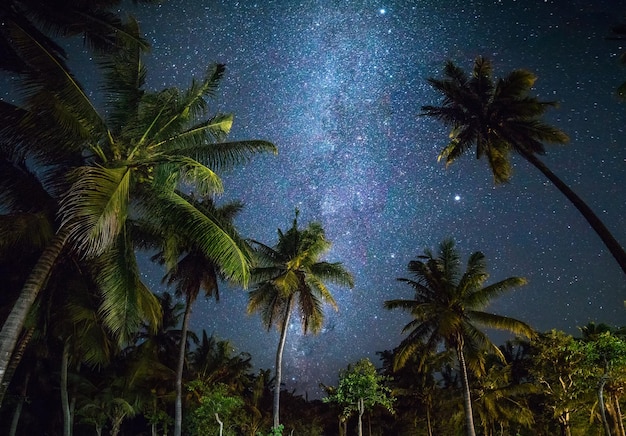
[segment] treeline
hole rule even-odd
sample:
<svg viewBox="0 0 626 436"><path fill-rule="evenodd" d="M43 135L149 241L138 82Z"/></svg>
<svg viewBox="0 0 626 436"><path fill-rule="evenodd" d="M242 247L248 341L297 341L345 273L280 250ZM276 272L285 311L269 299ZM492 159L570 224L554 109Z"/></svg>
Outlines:
<svg viewBox="0 0 626 436"><path fill-rule="evenodd" d="M114 344L96 344L99 337L87 320L70 335L71 341L62 340L62 327L46 324L35 332L5 396L0 415L0 428L6 429L6 434L64 434L63 412L68 405L74 434L170 435L173 428L177 355L181 338L180 325L185 307L166 293L159 297L164 321L156 333L144 326L137 334L132 344L117 350ZM603 435L603 412L612 435L623 435L622 413L624 388L626 384L626 329L612 329L605 325L590 323L580 329L579 338L554 330L538 334L534 339L510 341L499 347L506 361L494 353L484 353L468 363L472 370L469 378L477 434L486 436L505 435ZM268 434L272 426L273 375L271 370L253 370L250 354L235 350L228 340L211 337L204 331L198 335L189 333L190 347L185 359L183 409L183 435L219 435L222 422L222 435L249 435ZM464 433L462 384L454 354L446 351L414 354L401 369L393 370L397 349L380 352L379 372L394 399L391 413L381 405L367 406L363 419L364 435L452 435ZM281 390L281 420L285 434L310 435L338 435L357 434L357 412L346 415L341 404L312 400L287 390ZM71 302L75 297L69 291L58 299L69 300L61 313L51 313L51 319L64 320L87 319L89 308ZM108 364L80 364L77 354L88 349L96 353L108 349L114 356ZM604 411L599 404L599 388L602 383ZM325 387L330 396L334 387Z"/></svg>

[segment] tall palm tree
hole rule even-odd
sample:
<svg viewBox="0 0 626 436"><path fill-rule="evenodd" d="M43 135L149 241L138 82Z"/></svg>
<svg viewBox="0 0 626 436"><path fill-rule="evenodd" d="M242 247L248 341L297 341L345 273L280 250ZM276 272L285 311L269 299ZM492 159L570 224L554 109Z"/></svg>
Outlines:
<svg viewBox="0 0 626 436"><path fill-rule="evenodd" d="M19 298L0 331L0 379L3 375L29 309L45 283L61 253L69 249L98 266L97 282L103 293L101 312L107 327L122 344L128 341L144 319L158 320L158 302L139 278L131 222L144 218L166 230L176 228L180 238L190 238L207 257L217 260L226 277L246 285L249 279L249 256L240 250L240 244L212 218L202 213L181 195L179 187L190 187L201 195L215 194L223 190L217 171L246 160L255 152L275 151L275 146L265 141L223 142L232 124L232 116L222 114L208 115L208 99L213 96L225 70L223 65L210 65L201 81L193 81L185 92L174 88L152 93L144 89L145 72L141 45L124 39L119 41L119 50L103 57L105 116L101 114L74 76L43 47L31 50L30 62L40 67L26 74L23 84L25 96L22 106L0 101L0 145L16 158L27 156L41 165L37 169L60 206L56 222L56 235L46 247L26 280ZM136 22L131 21L127 30L139 39L140 32Z"/></svg>
<svg viewBox="0 0 626 436"><path fill-rule="evenodd" d="M215 297L217 302L219 298L218 278L224 279L225 275L221 270L218 259L211 257L207 257L206 253L192 241L187 239L183 240L175 236L165 243L166 249L159 254L158 258L163 262L168 262L167 256L176 258L176 263L170 267L164 279L169 285L175 284L177 297L184 297L185 305L181 334L183 339L180 344L176 374L176 397L174 435L179 436L182 432L182 384L186 353L188 327L193 305L202 289L206 297ZM233 202L217 208L210 196L199 200L192 196L183 196L199 211L212 219L217 223L237 242L242 253L247 251L248 247L238 235L232 223L235 216L242 208L241 204ZM172 231L169 235L176 235ZM173 263L170 258L169 263Z"/></svg>
<svg viewBox="0 0 626 436"><path fill-rule="evenodd" d="M488 276L484 254L476 251L469 257L465 272L461 273L461 261L453 240L447 239L440 244L437 256L428 248L418 259L409 262L408 270L416 279L401 278L397 280L412 286L416 296L409 300L400 299L384 301L387 309L402 309L410 313L413 318L402 330L409 334L401 343L397 351L395 366L402 367L410 356L423 347L434 351L441 342L447 349L456 351L463 387L466 428L467 436L475 436L466 359L476 372L483 369L484 363L481 351L488 350L503 358L502 353L479 328L479 326L506 330L531 337L534 333L531 327L519 320L482 311L489 301L512 288L526 283L525 279L518 277L511 277L484 287Z"/></svg>
<svg viewBox="0 0 626 436"><path fill-rule="evenodd" d="M554 102L542 101L528 94L537 79L530 71L514 70L505 77L494 82L491 62L483 57L477 57L470 77L451 61L445 65L443 79L427 79L435 90L443 94L442 106L422 106L423 115L435 117L451 128L450 141L437 157L448 165L475 146L477 158L486 157L496 183L508 182L511 176L510 152L516 152L534 166L560 190L585 218L601 239L626 274L626 252L590 207L537 157L545 153L544 142L562 144L569 140L568 136L560 130L542 121L541 116L551 107L555 106Z"/></svg>
<svg viewBox="0 0 626 436"><path fill-rule="evenodd" d="M303 333L319 333L324 319L323 303L327 303L337 310L337 305L325 282L354 287L354 279L341 263L332 263L321 261L321 257L330 249L331 243L327 240L322 226L318 223L311 223L304 229L298 229L298 209L296 211L292 227L285 233L278 229L278 243L273 248L256 241L252 241L256 248L257 264L252 273L253 279L257 284L249 294L247 313L260 312L262 321L268 330L274 325L278 327L280 334L275 363L275 380L273 410L273 428L279 428L279 409L282 372L282 358L291 314L296 307L299 312Z"/></svg>

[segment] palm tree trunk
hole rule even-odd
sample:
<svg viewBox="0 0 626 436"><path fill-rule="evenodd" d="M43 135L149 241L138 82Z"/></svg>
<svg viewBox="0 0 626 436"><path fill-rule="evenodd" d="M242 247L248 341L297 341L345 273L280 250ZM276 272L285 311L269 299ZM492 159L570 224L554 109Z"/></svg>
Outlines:
<svg viewBox="0 0 626 436"><path fill-rule="evenodd" d="M293 302L294 301L293 296L290 296L287 303L280 332L280 339L276 355L275 368L276 375L275 378L275 384L273 404L273 428L277 429L280 424L279 413L280 397L280 393L282 374L282 359L286 338Z"/></svg>
<svg viewBox="0 0 626 436"><path fill-rule="evenodd" d="M464 407L465 411L466 431L467 436L476 436L473 418L473 413L469 385L467 370L463 350L463 344L460 340L457 348L457 352L463 387Z"/></svg>
<svg viewBox="0 0 626 436"><path fill-rule="evenodd" d="M579 211L595 231L618 263L626 275L626 252L623 248L600 219L584 201L566 184L557 176L535 155L522 150L520 154L547 177L567 198Z"/></svg>
<svg viewBox="0 0 626 436"><path fill-rule="evenodd" d="M28 372L25 377L24 383L22 388L20 392L20 396L13 415L9 432L9 436L15 436L16 434L20 416L21 416L21 412L25 401L29 382L30 378L30 372Z"/></svg>
<svg viewBox="0 0 626 436"><path fill-rule="evenodd" d="M431 420L431 413L430 406L430 402L428 402L428 404L426 406L426 414L427 426L428 436L433 436Z"/></svg>
<svg viewBox="0 0 626 436"><path fill-rule="evenodd" d="M34 333L35 329L34 327L29 327L21 336L15 350L12 355L10 362L0 386L0 407L2 406L3 400L9 385L18 366L22 359L27 346Z"/></svg>
<svg viewBox="0 0 626 436"><path fill-rule="evenodd" d="M27 316L31 307L40 291L43 289L52 270L59 256L65 247L68 237L68 232L62 229L44 250L31 272L24 285L19 297L15 303L4 324L0 333L0 384L3 383L10 361L12 354L22 330Z"/></svg>
<svg viewBox="0 0 626 436"><path fill-rule="evenodd" d="M191 313L192 302L190 297L186 295L186 303L181 332L181 342L180 346L176 372L176 382L175 417L174 436L182 436L182 382L184 365L186 353L187 335L189 320Z"/></svg>
<svg viewBox="0 0 626 436"><path fill-rule="evenodd" d="M605 436L611 436L611 433L609 425L606 414L606 410L604 401L603 390L605 385L608 378L607 374L605 372L598 384L597 389L598 403L601 417L604 430Z"/></svg>
<svg viewBox="0 0 626 436"><path fill-rule="evenodd" d="M63 429L64 427L63 436L71 436L71 417L67 383L70 348L69 340L66 340L63 349L61 367L61 379L60 383L61 399L63 414Z"/></svg>
<svg viewBox="0 0 626 436"><path fill-rule="evenodd" d="M362 416L364 411L364 407L363 398L359 398L357 403L358 415L358 436L362 436Z"/></svg>

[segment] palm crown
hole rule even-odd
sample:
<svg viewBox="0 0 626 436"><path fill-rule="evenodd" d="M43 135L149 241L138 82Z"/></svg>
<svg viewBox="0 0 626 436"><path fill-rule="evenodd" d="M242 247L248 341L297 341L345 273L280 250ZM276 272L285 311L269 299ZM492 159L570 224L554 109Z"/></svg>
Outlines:
<svg viewBox="0 0 626 436"><path fill-rule="evenodd" d="M475 145L477 158L486 157L497 183L508 182L511 176L509 153L513 150L523 155L545 153L543 142L564 143L569 140L568 136L558 129L540 120L548 108L555 106L554 102L540 100L528 95L537 78L527 70L515 70L506 76L494 82L491 63L483 57L477 57L470 77L452 62L446 64L444 70L444 79L428 79L429 83L445 97L441 106L423 106L423 114L436 117L451 127L450 141L438 156L449 165Z"/></svg>
<svg viewBox="0 0 626 436"><path fill-rule="evenodd" d="M329 303L333 308L338 307L324 281L352 287L354 283L351 274L339 263L331 263L319 260L330 249L331 243L326 239L324 230L319 223L311 223L304 229L298 229L297 216L288 232L278 231L279 242L272 248L257 241L252 241L256 247L257 265L253 271L253 280L258 283L250 294L248 312L260 310L263 322L268 328L275 324L281 324L287 306L296 297L304 333L310 330L315 333L321 328L323 319L322 303Z"/></svg>
<svg viewBox="0 0 626 436"><path fill-rule="evenodd" d="M461 272L461 260L452 240L448 239L440 244L439 253L435 254L428 249L416 260L409 262L408 271L414 275L415 279L401 278L397 279L411 286L415 292L414 298L409 300L400 299L386 301L384 306L390 309L399 308L410 312L413 318L402 330L409 335L401 342L395 365L400 368L412 354L423 344L429 349L434 350L439 343L443 342L448 349L464 348L468 351L489 350L502 357L501 352L477 326L508 330L516 334L533 335L533 329L519 320L482 311L491 300L514 287L526 284L526 279L519 277L511 277L484 287L489 276L486 270L485 256L480 252L475 252L468 259L465 272Z"/></svg>
<svg viewBox="0 0 626 436"><path fill-rule="evenodd" d="M109 330L122 342L128 340L146 315L156 322L158 310L157 302L140 279L136 263L133 226L146 222L165 233L175 230L179 238L193 240L196 248L218 264L225 277L246 285L249 279L249 256L231 232L210 216L199 211L179 190L186 188L204 196L222 192L222 183L216 172L243 161L256 152L275 151L275 146L265 141L224 142L232 124L232 116L221 114L209 115L208 99L214 95L224 72L224 65L211 65L201 80L193 81L185 92L172 87L155 93L145 89L145 68L138 24L130 19L127 29L136 39L119 39L118 50L101 57L105 110L101 113L75 77L45 46L29 45L29 62L36 67L25 73L21 82L23 97L18 105L0 101L0 156L4 165L12 170L0 174L3 199L10 209L10 213L39 208L37 204L25 205L28 194L10 178L14 175L40 184L40 191L45 192L58 213L54 224L58 236L49 245L27 281L18 307L4 326L20 326L30 305L45 282L61 252L69 248L96 265L96 282L104 295L101 310ZM3 335L1 344L9 349L11 340ZM2 226L0 234L7 232L8 226Z"/></svg>

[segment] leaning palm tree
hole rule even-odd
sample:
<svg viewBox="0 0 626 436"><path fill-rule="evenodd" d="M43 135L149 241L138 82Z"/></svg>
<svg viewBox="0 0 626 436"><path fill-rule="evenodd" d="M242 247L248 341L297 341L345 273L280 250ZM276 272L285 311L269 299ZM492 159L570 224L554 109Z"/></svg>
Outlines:
<svg viewBox="0 0 626 436"><path fill-rule="evenodd" d="M388 309L402 309L410 313L413 318L402 330L409 333L397 349L394 365L397 369L402 367L410 356L421 349L435 350L441 342L447 349L456 351L463 387L465 417L467 436L475 435L466 359L476 372L484 368L484 355L481 351L490 351L503 359L502 353L479 328L479 326L506 330L528 336L534 335L532 328L519 320L482 311L489 301L512 288L526 283L525 279L518 277L511 277L490 285L484 286L488 276L484 254L476 252L469 257L465 273L461 273L461 260L451 239L446 239L440 244L437 256L428 249L418 259L409 262L408 271L414 275L415 279L400 278L398 280L412 286L416 296L410 300L399 299L385 301L384 305Z"/></svg>
<svg viewBox="0 0 626 436"><path fill-rule="evenodd" d="M439 154L439 160L444 160L448 165L475 146L477 158L486 157L496 183L508 182L512 175L510 157L512 151L519 154L536 168L557 187L579 211L599 236L622 269L626 274L626 252L590 207L566 184L547 167L537 156L545 153L544 143L564 144L570 139L560 130L542 121L541 116L551 107L555 106L554 102L543 101L528 95L537 78L527 70L515 70L506 76L494 82L491 62L480 56L475 61L471 77L451 61L446 64L443 79L428 79L435 90L444 95L442 106L422 106L423 115L435 117L451 128L450 141Z"/></svg>
<svg viewBox="0 0 626 436"><path fill-rule="evenodd" d="M324 230L319 223L311 223L304 229L298 229L298 210L291 228L285 233L278 229L278 242L273 248L256 241L257 266L252 271L253 280L257 283L249 295L247 313L260 312L263 324L269 329L276 324L281 333L275 361L275 379L273 409L273 428L279 428L279 408L282 371L282 358L291 314L296 306L299 312L303 332L319 333L324 319L323 303L328 303L337 310L337 304L324 282L353 287L354 283L352 276L341 263L328 263L319 259L330 249L331 244L326 238Z"/></svg>
<svg viewBox="0 0 626 436"><path fill-rule="evenodd" d="M244 161L256 152L275 151L275 146L265 141L224 142L232 124L232 116L221 114L209 115L208 101L214 94L225 70L222 65L210 66L201 80L193 81L185 92L174 88L152 93L144 88L146 73L142 57L142 48L135 42L122 39L118 51L103 57L105 111L101 113L72 74L43 47L30 48L30 62L40 67L27 73L23 82L25 97L20 106L0 101L0 146L17 159L28 155L28 162L42 162L38 169L59 204L55 237L49 242L26 280L19 298L0 331L0 379L3 375L29 309L63 252L69 250L98 267L97 283L102 291L101 313L106 326L120 343L127 343L145 319L158 322L158 303L140 279L135 254L132 223L143 219L166 230L177 228L179 237L194 240L196 247L208 257L217 261L226 277L246 285L249 279L249 257L232 238L214 219L202 213L181 194L180 187L192 188L201 195L213 195L223 190L217 171ZM140 36L138 24L131 20L127 31Z"/></svg>

